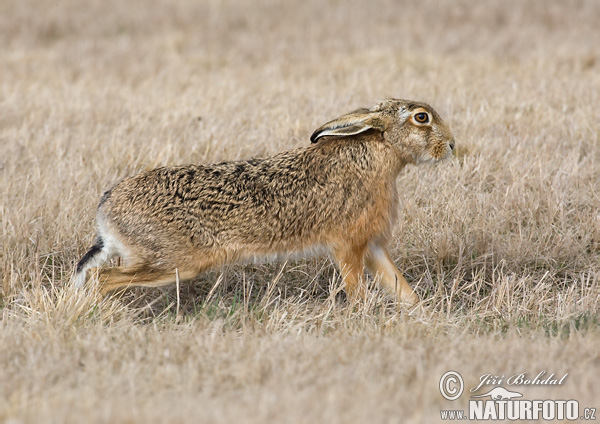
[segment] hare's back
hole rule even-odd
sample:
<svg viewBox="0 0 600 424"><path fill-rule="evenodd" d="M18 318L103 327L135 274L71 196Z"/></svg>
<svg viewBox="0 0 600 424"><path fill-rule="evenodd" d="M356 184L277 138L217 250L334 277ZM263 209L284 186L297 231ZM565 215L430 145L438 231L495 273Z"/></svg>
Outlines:
<svg viewBox="0 0 600 424"><path fill-rule="evenodd" d="M299 162L290 159L278 161L272 158L207 165L190 165L158 168L123 180L103 195L99 208L99 214L127 237L142 235L163 238L178 235L189 237L201 245L213 245L236 238L245 244L248 240L269 239L273 240L282 236L302 218L297 215L311 205L314 214L315 198L319 197L315 188L316 181Z"/></svg>
<svg viewBox="0 0 600 424"><path fill-rule="evenodd" d="M348 164L332 159L332 155L320 154L320 146L312 146L266 158L209 165L192 165L159 168L124 180L104 195L99 208L99 215L129 239L138 238L140 244L163 246L161 240L184 239L196 247L249 246L287 249L296 245L317 242L355 224L364 211L373 207L373 194L381 191L365 186L366 180L354 172L355 160Z"/></svg>

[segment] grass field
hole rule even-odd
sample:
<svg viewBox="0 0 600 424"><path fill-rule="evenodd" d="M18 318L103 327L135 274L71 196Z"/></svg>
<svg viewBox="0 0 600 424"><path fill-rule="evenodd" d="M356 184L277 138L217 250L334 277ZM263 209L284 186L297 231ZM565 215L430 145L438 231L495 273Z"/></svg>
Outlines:
<svg viewBox="0 0 600 424"><path fill-rule="evenodd" d="M600 2L592 1L318 1L75 1L0 1L0 423L314 422L438 422L441 409L465 409L468 395L454 402L443 399L437 386L446 370L460 371L467 389L476 385L482 374L552 373L569 376L561 386L517 386L526 399L576 399L583 406L600 408L600 158L598 133L600 126ZM123 177L164 164L204 163L266 155L308 144L311 132L329 119L390 96L429 102L448 121L458 144L454 158L434 166L408 167L399 178L401 218L395 232L392 255L423 301L413 309L401 308L374 287L365 303L351 304L345 300L336 269L328 258L250 266L240 265L212 271L178 288L138 289L102 301L91 288L79 293L66 288L77 261L93 242L95 206L102 192Z"/></svg>

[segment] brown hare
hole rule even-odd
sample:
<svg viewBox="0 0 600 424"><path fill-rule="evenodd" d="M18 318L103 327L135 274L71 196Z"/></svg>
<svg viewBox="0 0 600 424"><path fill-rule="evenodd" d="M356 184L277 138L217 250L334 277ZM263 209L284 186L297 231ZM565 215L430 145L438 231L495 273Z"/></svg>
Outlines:
<svg viewBox="0 0 600 424"><path fill-rule="evenodd" d="M122 256L124 266L99 269L100 292L104 294L128 286L156 287L174 283L177 275L180 280L191 279L203 271L228 263L278 255L326 252L333 255L342 273L347 292L353 299L364 296L364 266L403 302L413 302L419 299L390 258L388 245L398 213L396 178L405 165L412 163L435 162L450 156L454 146L453 134L434 109L427 104L408 100L387 99L370 109L362 108L324 124L311 135L311 145L264 158L205 165L191 165L162 167L125 179L102 195L97 212L97 235L94 244L77 265L75 287L82 287L86 281L86 272L115 256Z"/></svg>

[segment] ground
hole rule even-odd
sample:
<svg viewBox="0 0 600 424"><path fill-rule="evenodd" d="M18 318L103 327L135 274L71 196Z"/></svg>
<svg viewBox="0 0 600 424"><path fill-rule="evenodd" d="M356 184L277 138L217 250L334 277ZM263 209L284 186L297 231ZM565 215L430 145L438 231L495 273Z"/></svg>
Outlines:
<svg viewBox="0 0 600 424"><path fill-rule="evenodd" d="M424 1L201 1L5 1L0 4L0 347L0 422L129 422L438 422L443 409L466 409L469 393L483 375L568 374L561 386L502 386L532 399L576 399L582 407L600 408L600 359L600 198L599 132L600 78L600 3L593 1ZM308 144L311 131L339 115L388 96L429 102L450 125L458 145L453 159L434 166L407 167L400 176L399 221L394 233L392 256L423 301L413 309L400 306L374 287L364 303L354 304L344 297L339 276L329 258L318 258L260 265L238 265L208 272L192 282L164 289L139 289L101 300L91 286L78 293L67 286L75 265L93 241L95 207L103 191L125 176L166 164L205 163L267 155ZM455 402L441 397L439 379L449 369L462 374L466 392Z"/></svg>

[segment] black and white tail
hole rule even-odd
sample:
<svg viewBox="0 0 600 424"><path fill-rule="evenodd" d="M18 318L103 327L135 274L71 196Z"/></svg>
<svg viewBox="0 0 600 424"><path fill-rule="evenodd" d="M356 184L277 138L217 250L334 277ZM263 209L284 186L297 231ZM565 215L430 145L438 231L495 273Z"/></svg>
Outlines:
<svg viewBox="0 0 600 424"><path fill-rule="evenodd" d="M74 278L74 286L77 288L82 288L86 281L87 270L93 267L97 267L109 259L109 253L101 236L97 236L95 240L94 244L78 263L76 269L76 274Z"/></svg>

